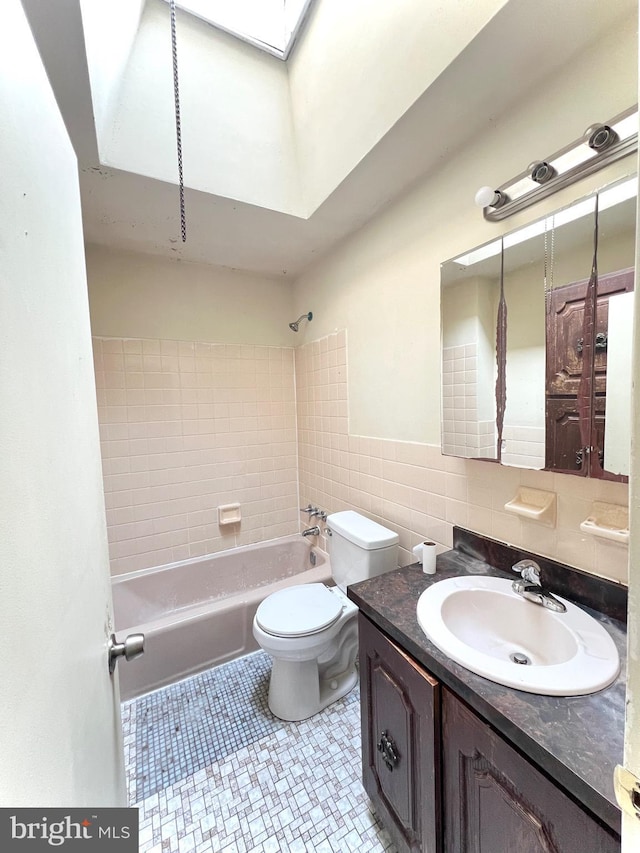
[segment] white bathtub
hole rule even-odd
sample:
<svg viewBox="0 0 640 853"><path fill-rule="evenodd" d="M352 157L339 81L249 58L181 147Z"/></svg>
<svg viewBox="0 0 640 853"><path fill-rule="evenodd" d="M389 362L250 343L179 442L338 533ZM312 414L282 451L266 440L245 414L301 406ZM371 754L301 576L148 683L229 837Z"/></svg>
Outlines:
<svg viewBox="0 0 640 853"><path fill-rule="evenodd" d="M258 605L270 593L294 584L330 581L331 575L329 556L299 536L290 536L205 557L112 577L115 625L119 642L129 633L142 632L145 636L145 653L140 659L118 664L121 698L126 700L257 649L252 632L252 622Z"/></svg>

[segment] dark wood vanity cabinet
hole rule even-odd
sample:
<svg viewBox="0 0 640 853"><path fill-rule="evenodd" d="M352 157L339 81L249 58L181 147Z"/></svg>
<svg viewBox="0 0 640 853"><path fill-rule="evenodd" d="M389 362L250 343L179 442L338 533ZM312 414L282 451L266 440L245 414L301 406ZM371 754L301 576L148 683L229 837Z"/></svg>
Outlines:
<svg viewBox="0 0 640 853"><path fill-rule="evenodd" d="M361 691L363 783L379 818L400 851L424 851L430 853L620 853L620 839L603 826L470 709L360 613L359 624Z"/></svg>
<svg viewBox="0 0 640 853"><path fill-rule="evenodd" d="M363 783L379 817L392 838L399 852L418 851L437 853L441 850L440 811L439 743L440 733L440 685L425 670L374 626L368 619L359 615L359 651L361 686Z"/></svg>
<svg viewBox="0 0 640 853"><path fill-rule="evenodd" d="M445 853L563 853L620 853L620 841L604 828L445 688L443 693L443 787Z"/></svg>

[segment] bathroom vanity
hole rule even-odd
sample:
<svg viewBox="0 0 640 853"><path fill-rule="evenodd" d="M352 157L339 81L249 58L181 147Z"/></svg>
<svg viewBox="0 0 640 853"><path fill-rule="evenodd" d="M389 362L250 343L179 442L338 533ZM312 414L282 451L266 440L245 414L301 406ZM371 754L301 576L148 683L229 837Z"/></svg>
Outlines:
<svg viewBox="0 0 640 853"><path fill-rule="evenodd" d="M626 591L618 585L538 557L546 583L554 592L584 607L604 625L618 647L623 670L611 686L594 694L567 698L526 693L487 680L458 665L431 644L416 622L418 596L431 584L458 575L513 577L509 567L528 554L457 528L454 532L454 549L440 556L436 575L425 576L416 564L349 587L349 596L359 607L363 769L363 782L378 814L400 851L519 853L613 853L620 850L620 813L613 793L613 771L623 753Z"/></svg>

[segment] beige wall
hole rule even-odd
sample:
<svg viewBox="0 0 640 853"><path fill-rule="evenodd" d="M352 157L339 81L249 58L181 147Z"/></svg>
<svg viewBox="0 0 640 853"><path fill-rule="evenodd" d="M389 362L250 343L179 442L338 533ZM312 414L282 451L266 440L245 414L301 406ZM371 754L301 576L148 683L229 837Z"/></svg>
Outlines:
<svg viewBox="0 0 640 853"><path fill-rule="evenodd" d="M310 333L321 339L344 327L348 336L348 433L326 437L319 427L316 445L343 447L339 465L351 472L346 482L336 466L329 477L323 465L304 463L301 440L301 501L321 504L331 512L350 504L401 531L402 558L409 559L408 548L426 535L448 547L451 541L451 525L455 523L585 569L625 581L627 570L627 549L581 534L578 524L588 516L594 498L626 505L628 498L627 486L550 473L506 468L489 463L443 458L440 454L440 379L439 266L442 261L535 219L636 168L634 156L509 219L506 224L487 223L473 203L474 192L481 183L500 184L521 171L526 164L566 145L597 119L611 118L636 101L637 60L636 19L602 40L599 52L586 55L551 80L544 93L533 93L519 109L497 119L492 130L443 164L440 170L379 215L295 283L296 307L301 310L313 293L317 320ZM514 496L519 484L557 491L559 508L558 527L548 529L505 513L503 504ZM315 482L308 471L318 473L321 479Z"/></svg>
<svg viewBox="0 0 640 853"><path fill-rule="evenodd" d="M118 686L108 673L106 647L112 621L106 535L82 239L82 222L76 158L20 1L3 2L0 32L0 101L3 111L0 153L4 183L0 199L0 243L2 247L0 363L0 584L0 624L12 647L2 664L2 715L0 719L0 801L4 807L79 807L124 806L126 802Z"/></svg>
<svg viewBox="0 0 640 853"><path fill-rule="evenodd" d="M292 346L297 336L287 327L293 317L291 284L228 269L176 261L88 246L87 264L111 566L114 574L165 564L298 531L297 470ZM240 525L219 526L217 506L239 502L244 516Z"/></svg>
<svg viewBox="0 0 640 853"><path fill-rule="evenodd" d="M270 346L293 346L296 335L287 327L293 316L292 284L286 282L226 268L162 259L156 257L108 249L89 245L87 249L87 267L92 329L94 335L224 343L246 343Z"/></svg>
<svg viewBox="0 0 640 853"><path fill-rule="evenodd" d="M439 399L440 369L439 286L441 262L561 206L612 177L636 170L633 157L556 195L503 223L487 223L472 202L477 186L488 183L497 186L519 173L529 162L550 154L575 139L594 121L612 117L636 102L636 18L601 40L598 51L590 51L553 78L543 92L533 92L519 108L496 118L492 129L443 163L439 170L366 225L296 283L294 313L300 313L313 297L315 315L313 337L323 336L338 328L348 328L350 347L350 425L353 433L397 440L408 440L439 444Z"/></svg>
<svg viewBox="0 0 640 853"><path fill-rule="evenodd" d="M442 261L536 218L635 168L635 158L627 159L509 220L508 225L486 223L471 201L479 183L499 184L520 171L527 162L560 148L597 119L612 117L635 101L635 19L601 40L600 50L573 63L539 95L534 94L518 109L497 119L491 131L446 161L438 171L375 218L291 286L238 272L89 249L88 262L93 331L97 336L277 346L298 345L317 347L318 358L338 328L347 331L350 352L339 383L349 383L346 399L321 376L305 380L298 374L298 394L319 379L323 387L319 417L309 441L305 424L309 414L299 397L298 415L302 503L310 501L332 512L350 504L402 530L403 559L409 559L409 547L426 535L449 547L454 522L589 570L623 579L626 575L626 549L582 536L578 524L589 514L592 499L627 503L627 487L541 472L522 471L476 462L440 457L440 363L439 268ZM559 527L543 529L504 513L504 503L513 497L519 484L551 489L559 493ZM315 317L293 340L286 323L307 310L312 303ZM384 477L374 459L386 460ZM588 92L588 99L576 98L576 92Z"/></svg>
<svg viewBox="0 0 640 853"><path fill-rule="evenodd" d="M349 431L347 415L351 400L351 385L347 380L352 349L348 331L342 330L296 348L296 382L298 406L298 435L301 506L311 503L332 513L352 507L400 534L399 564L414 563L411 547L428 538L437 542L441 551L452 547L452 531L455 524L623 583L627 576L627 547L581 534L579 524L588 517L593 499L625 504L627 488L620 484L537 471L503 467L498 464L443 456L438 445L358 436ZM556 491L558 503L557 525L552 529L505 512L504 504L515 496L520 485Z"/></svg>
<svg viewBox="0 0 640 853"><path fill-rule="evenodd" d="M134 43L144 6L146 0L115 0L109 4L97 3L93 0L80 0L85 41L91 85L91 93L98 141L98 145L104 147L105 142L110 139L109 125L117 99L122 77Z"/></svg>
<svg viewBox="0 0 640 853"><path fill-rule="evenodd" d="M629 590L628 621L628 674L625 707L625 733L624 766L637 777L640 777L640 548L640 454L638 450L638 437L640 433L640 396L636 382L632 396L631 421L631 433L633 437L631 452L630 497ZM631 853L640 848L640 829L635 813L622 812L622 853ZM636 308L633 320L632 374L640 376L640 313ZM636 231L636 280L638 279L640 251L640 234ZM637 216L640 221L640 206L637 206Z"/></svg>
<svg viewBox="0 0 640 853"><path fill-rule="evenodd" d="M283 62L178 10L179 77L185 185L199 190L288 213L298 214L300 194L296 150L291 117L287 68ZM172 183L177 183L174 104L168 5L160 0L146 0L142 19L110 115L111 120L103 130L101 146L102 163ZM100 57L90 58L93 69Z"/></svg>
<svg viewBox="0 0 640 853"><path fill-rule="evenodd" d="M292 109L298 155L308 210L313 211L379 141L418 98L429 87L500 8L505 5L505 0L450 0L444 5L421 0L397 0L393 3L377 0L349 0L349 15L344 14L345 0L323 0L313 8L310 21L289 62Z"/></svg>

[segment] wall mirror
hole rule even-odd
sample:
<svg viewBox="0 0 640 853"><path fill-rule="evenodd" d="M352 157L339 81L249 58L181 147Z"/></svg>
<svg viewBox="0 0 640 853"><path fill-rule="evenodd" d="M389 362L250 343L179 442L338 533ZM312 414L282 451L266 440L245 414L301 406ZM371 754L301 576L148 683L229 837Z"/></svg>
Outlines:
<svg viewBox="0 0 640 853"><path fill-rule="evenodd" d="M637 178L626 178L569 206L441 265L442 371L442 452L448 455L499 461L504 465L549 470L624 481L629 474L631 365Z"/></svg>
<svg viewBox="0 0 640 853"><path fill-rule="evenodd" d="M501 275L500 244L497 253L483 255L467 264L453 262L443 265L441 279L442 343L442 412L443 418L442 441L443 451L450 455L478 458L497 459L496 404L495 386L496 380L496 327Z"/></svg>

